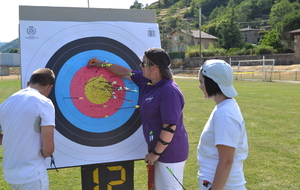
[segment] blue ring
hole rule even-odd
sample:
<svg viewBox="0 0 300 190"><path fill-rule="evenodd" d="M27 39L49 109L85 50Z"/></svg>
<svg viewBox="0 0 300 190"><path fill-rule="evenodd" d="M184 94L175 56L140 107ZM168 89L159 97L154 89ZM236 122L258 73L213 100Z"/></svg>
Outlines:
<svg viewBox="0 0 300 190"><path fill-rule="evenodd" d="M128 68L130 68L128 64L122 59L116 55L112 53L106 51L100 50L90 50L82 52L71 57L61 68L56 80L55 91L55 97L57 101L58 106L65 118L72 124L80 129L91 132L100 133L111 131L123 125L127 119L134 113L134 109L120 109L114 114L106 118L93 118L83 114L77 109L73 103L72 99L67 99L64 97L70 97L70 85L73 77L79 69L87 65L87 60L91 59L96 55L102 55L97 57L101 60L105 60L109 59L112 63L117 63ZM121 107L133 107L138 104L138 93L126 92L125 99L131 100L134 102L124 101ZM125 86L131 89L137 90L138 88L133 82L123 79ZM83 126L82 121L85 121Z"/></svg>

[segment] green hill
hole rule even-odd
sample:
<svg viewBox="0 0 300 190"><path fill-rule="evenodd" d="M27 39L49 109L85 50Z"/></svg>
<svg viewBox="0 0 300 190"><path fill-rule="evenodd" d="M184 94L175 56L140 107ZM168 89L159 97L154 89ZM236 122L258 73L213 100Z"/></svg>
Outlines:
<svg viewBox="0 0 300 190"><path fill-rule="evenodd" d="M228 50L232 48L242 48L243 43L233 43L241 38L243 36L237 36L240 29L247 28L260 29L263 35L266 34L260 44L265 46L269 46L277 50L277 52L282 52L294 49L293 48L293 36L289 34L289 31L295 30L300 28L300 0L160 0L144 8L147 9L155 9L157 14L157 21L160 27L161 35L167 36L166 35L175 30L194 30L199 29L199 5L201 5L201 30L219 38L218 44L220 47ZM163 39L169 39L161 37L163 46L169 42L163 42ZM271 30L270 34L267 33Z"/></svg>
<svg viewBox="0 0 300 190"><path fill-rule="evenodd" d="M0 53L9 53L13 51L15 52L15 50L19 49L19 40L18 38L8 43L6 43L3 45L1 46L0 44Z"/></svg>

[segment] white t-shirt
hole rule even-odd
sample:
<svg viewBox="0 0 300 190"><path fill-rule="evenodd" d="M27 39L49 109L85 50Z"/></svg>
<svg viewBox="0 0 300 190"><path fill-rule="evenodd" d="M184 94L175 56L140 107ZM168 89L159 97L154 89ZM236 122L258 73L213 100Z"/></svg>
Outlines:
<svg viewBox="0 0 300 190"><path fill-rule="evenodd" d="M223 145L230 146L235 148L234 159L229 177L225 187L230 188L242 185L246 183L244 176L243 169L243 161L247 158L248 154L248 146L247 135L243 118L239 107L234 99L227 99L216 105L209 118L203 130L199 141L197 157L198 157L198 163L200 166L198 176L200 179L209 181L213 183L213 181L219 159L218 150L216 145Z"/></svg>
<svg viewBox="0 0 300 190"><path fill-rule="evenodd" d="M44 157L40 153L42 145L41 140L41 126L55 125L55 113L53 104L51 100L39 93L39 91L34 89L27 88L15 93L0 105L0 123L3 133L3 164L2 162L4 177L8 183L15 184L20 184L32 182L41 178L47 175L46 165L45 167Z"/></svg>

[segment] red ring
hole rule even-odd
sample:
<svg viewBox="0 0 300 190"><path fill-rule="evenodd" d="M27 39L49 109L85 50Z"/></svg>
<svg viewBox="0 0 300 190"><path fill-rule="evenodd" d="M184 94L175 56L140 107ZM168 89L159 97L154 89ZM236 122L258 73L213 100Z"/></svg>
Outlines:
<svg viewBox="0 0 300 190"><path fill-rule="evenodd" d="M124 83L122 78L115 75L107 69L103 68L84 66L76 72L71 82L70 87L70 95L74 105L81 113L89 117L96 118L101 118L108 117L114 114L122 105L126 94L124 90L118 90L118 87L124 87ZM87 98L89 97L98 96L102 94L104 99L101 104L94 103ZM86 86L89 82L94 82L95 94L90 94L87 97L87 93L94 93L91 91L87 91ZM106 94L104 95L110 97L104 97L102 93L99 93L99 90ZM98 82L102 80L104 82ZM92 80L94 77L95 81ZM104 87L102 86L107 85Z"/></svg>

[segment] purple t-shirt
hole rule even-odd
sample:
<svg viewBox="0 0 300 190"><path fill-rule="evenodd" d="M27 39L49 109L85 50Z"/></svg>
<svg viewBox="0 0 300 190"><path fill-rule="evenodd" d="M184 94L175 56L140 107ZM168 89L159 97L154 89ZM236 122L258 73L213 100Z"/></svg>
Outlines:
<svg viewBox="0 0 300 190"><path fill-rule="evenodd" d="M173 139L161 155L159 161L167 163L171 163L180 162L186 160L188 156L189 147L187 134L183 122L183 116L184 98L177 84L172 80L164 78L160 80L157 84L153 85L150 84L151 81L143 76L141 71L133 71L134 74L131 77L133 81L139 88L140 92L139 103L144 135L146 142L147 142L149 151L154 150L162 129L163 124L176 124L176 129L174 133Z"/></svg>

